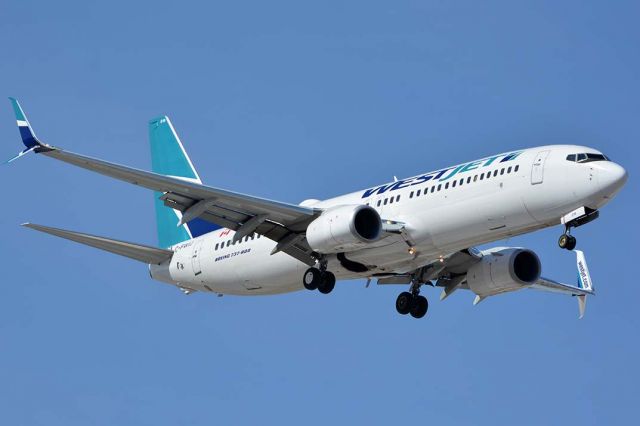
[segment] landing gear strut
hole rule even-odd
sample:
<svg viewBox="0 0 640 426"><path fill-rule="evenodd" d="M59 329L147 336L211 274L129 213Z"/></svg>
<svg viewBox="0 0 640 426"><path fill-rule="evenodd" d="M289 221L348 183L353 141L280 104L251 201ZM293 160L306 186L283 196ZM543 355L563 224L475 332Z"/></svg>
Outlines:
<svg viewBox="0 0 640 426"><path fill-rule="evenodd" d="M334 289L336 280L335 275L321 266L321 269L312 267L307 270L303 276L303 285L308 290L317 290L324 294L328 294Z"/></svg>
<svg viewBox="0 0 640 426"><path fill-rule="evenodd" d="M401 315L411 314L412 317L417 318L421 318L425 316L428 310L428 300L423 296L419 295L420 289L420 284L414 282L411 287L410 292L402 292L398 297L396 301L396 309Z"/></svg>

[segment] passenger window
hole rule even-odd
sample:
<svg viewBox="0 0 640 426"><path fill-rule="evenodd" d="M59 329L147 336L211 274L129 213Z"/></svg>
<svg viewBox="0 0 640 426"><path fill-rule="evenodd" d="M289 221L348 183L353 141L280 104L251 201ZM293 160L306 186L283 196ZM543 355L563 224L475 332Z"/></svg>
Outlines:
<svg viewBox="0 0 640 426"><path fill-rule="evenodd" d="M421 192L421 190L418 190L416 194L416 196L420 196Z"/></svg>
<svg viewBox="0 0 640 426"><path fill-rule="evenodd" d="M411 190L409 198L411 198L409 199L413 198L414 192L412 191Z"/></svg>
<svg viewBox="0 0 640 426"><path fill-rule="evenodd" d="M396 198L396 202L399 202L400 200L400 195L397 195Z"/></svg>
<svg viewBox="0 0 640 426"><path fill-rule="evenodd" d="M459 184L459 185L463 185L464 181L464 179L460 179Z"/></svg>
<svg viewBox="0 0 640 426"><path fill-rule="evenodd" d="M473 181L476 182L478 178L478 175L476 175L473 177Z"/></svg>
<svg viewBox="0 0 640 426"><path fill-rule="evenodd" d="M483 180L484 178L484 173L481 173L480 178L480 180Z"/></svg>
<svg viewBox="0 0 640 426"><path fill-rule="evenodd" d="M217 252L219 245L219 243L216 243L214 251L215 249Z"/></svg>
<svg viewBox="0 0 640 426"><path fill-rule="evenodd" d="M512 169L512 168L510 165L507 170L507 173L511 173Z"/></svg>
<svg viewBox="0 0 640 426"><path fill-rule="evenodd" d="M377 207L380 207L381 203L381 200L378 200L377 203Z"/></svg>
<svg viewBox="0 0 640 426"><path fill-rule="evenodd" d="M467 183L468 185L471 181L471 177L468 177L467 179Z"/></svg>
<svg viewBox="0 0 640 426"><path fill-rule="evenodd" d="M503 167L500 172L500 175L503 175L505 171L505 170Z"/></svg>
<svg viewBox="0 0 640 426"><path fill-rule="evenodd" d="M519 168L519 165L516 165L514 169L514 172L518 172Z"/></svg>
<svg viewBox="0 0 640 426"><path fill-rule="evenodd" d="M456 187L457 180L456 182L455 179L452 183L452 187Z"/></svg>
<svg viewBox="0 0 640 426"><path fill-rule="evenodd" d="M496 177L498 174L498 170L497 169L493 172L493 176Z"/></svg>
<svg viewBox="0 0 640 426"><path fill-rule="evenodd" d="M389 200L389 204L392 204L394 201L394 197L391 197Z"/></svg>
<svg viewBox="0 0 640 426"><path fill-rule="evenodd" d="M445 185L445 189L448 189L449 188L449 184L448 181Z"/></svg>
<svg viewBox="0 0 640 426"><path fill-rule="evenodd" d="M229 239L226 244L227 247L229 247L231 243L231 242Z"/></svg>
<svg viewBox="0 0 640 426"><path fill-rule="evenodd" d="M250 238L252 239L250 240L254 240L255 236L255 234L251 234Z"/></svg>
<svg viewBox="0 0 640 426"><path fill-rule="evenodd" d="M383 204L383 205L387 205L388 201L387 197L386 199L385 197Z"/></svg>
<svg viewBox="0 0 640 426"><path fill-rule="evenodd" d="M437 189L437 191L440 191L442 187L442 184L438 184Z"/></svg>
<svg viewBox="0 0 640 426"><path fill-rule="evenodd" d="M429 192L433 193L435 191L436 187L434 185L432 188L431 186L431 191Z"/></svg>

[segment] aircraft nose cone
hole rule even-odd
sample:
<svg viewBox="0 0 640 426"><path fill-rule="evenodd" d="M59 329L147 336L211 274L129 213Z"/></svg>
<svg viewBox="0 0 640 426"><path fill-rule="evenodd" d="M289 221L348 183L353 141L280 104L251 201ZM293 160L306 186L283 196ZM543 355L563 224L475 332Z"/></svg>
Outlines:
<svg viewBox="0 0 640 426"><path fill-rule="evenodd" d="M599 168L599 182L602 190L612 195L618 192L626 182L628 178L628 175L625 169L621 166L612 162L606 162L608 163L603 163L601 168Z"/></svg>

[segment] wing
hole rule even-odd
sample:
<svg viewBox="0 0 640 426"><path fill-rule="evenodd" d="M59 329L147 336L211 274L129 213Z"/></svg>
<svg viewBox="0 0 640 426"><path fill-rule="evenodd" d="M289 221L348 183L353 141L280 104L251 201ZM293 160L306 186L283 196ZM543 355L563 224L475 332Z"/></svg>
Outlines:
<svg viewBox="0 0 640 426"><path fill-rule="evenodd" d="M320 214L320 210L265 199L212 187L180 179L140 170L69 152L54 147L46 147L40 151L46 156L123 181L164 193L161 198L165 205L182 212L182 221L186 222L197 217L236 231L236 239L255 232L261 234L279 243L284 242L279 249L312 266L315 262L311 256L311 250L305 242L297 237L303 236L309 223ZM298 240L292 244L286 243L294 237Z"/></svg>
<svg viewBox="0 0 640 426"><path fill-rule="evenodd" d="M443 288L439 299L443 300L459 289L469 289L466 279L468 270L474 265L481 261L483 253L474 248L470 248L443 257L425 266L407 273L382 275L377 276L379 284L406 284L416 281L423 283L435 281L435 286ZM584 252L575 249L578 278L578 286L562 283L542 277L532 284L525 287L527 288L575 296L578 300L580 319L584 316L586 305L586 295L595 295ZM484 299L477 295L474 301L474 305Z"/></svg>
<svg viewBox="0 0 640 426"><path fill-rule="evenodd" d="M258 233L278 243L274 252L282 251L309 265L315 264L314 254L306 242L304 234L309 223L321 214L321 210L257 197L208 186L184 179L162 175L125 166L66 151L56 147L42 143L36 138L18 102L11 98L23 141L27 150L32 150L36 153L123 181L163 193L161 198L166 205L182 212L182 221L186 222L197 217L216 224L236 231L235 239L239 239L254 232Z"/></svg>

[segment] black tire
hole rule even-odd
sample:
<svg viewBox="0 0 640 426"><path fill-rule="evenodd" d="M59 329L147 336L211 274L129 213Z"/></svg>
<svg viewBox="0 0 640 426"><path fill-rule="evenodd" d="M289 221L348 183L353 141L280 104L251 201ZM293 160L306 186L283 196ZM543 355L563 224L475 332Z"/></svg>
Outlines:
<svg viewBox="0 0 640 426"><path fill-rule="evenodd" d="M566 234L562 234L564 235L561 235L558 241L559 248L566 249L569 243L571 236Z"/></svg>
<svg viewBox="0 0 640 426"><path fill-rule="evenodd" d="M428 300L423 296L417 296L414 301L413 305L410 312L411 316L415 318L421 318L425 316L428 310Z"/></svg>
<svg viewBox="0 0 640 426"><path fill-rule="evenodd" d="M574 250L577 244L577 241L575 237L571 236L569 236L569 239L566 249L571 251Z"/></svg>
<svg viewBox="0 0 640 426"><path fill-rule="evenodd" d="M304 287L308 290L316 290L321 282L321 271L316 268L311 268L307 269L303 276L303 283Z"/></svg>
<svg viewBox="0 0 640 426"><path fill-rule="evenodd" d="M321 282L318 286L319 292L323 294L328 294L334 289L336 281L335 275L333 273L326 271L322 276Z"/></svg>
<svg viewBox="0 0 640 426"><path fill-rule="evenodd" d="M396 304L396 311L402 315L408 314L411 310L413 306L414 302L414 297L411 293L407 292L403 292L397 297Z"/></svg>

